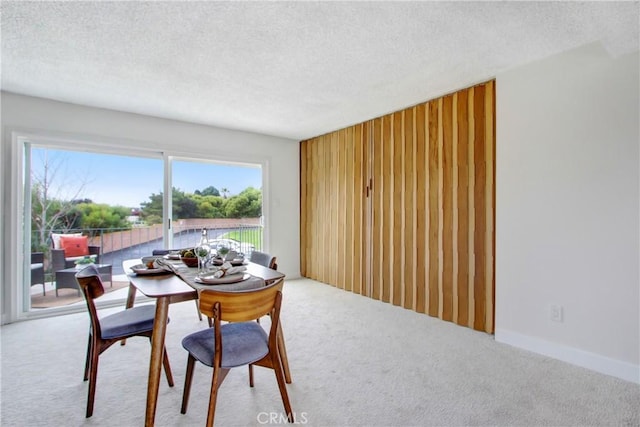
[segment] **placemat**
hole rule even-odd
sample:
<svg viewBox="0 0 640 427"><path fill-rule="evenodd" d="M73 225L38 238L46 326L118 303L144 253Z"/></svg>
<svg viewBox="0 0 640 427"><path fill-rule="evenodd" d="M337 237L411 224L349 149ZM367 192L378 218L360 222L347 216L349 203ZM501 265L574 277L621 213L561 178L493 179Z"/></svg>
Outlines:
<svg viewBox="0 0 640 427"><path fill-rule="evenodd" d="M207 284L199 283L194 280L197 275L199 269L195 268L189 267L180 261L174 260L164 260L164 263L171 265L173 270L179 277L196 290L210 289L220 291L235 291L255 289L265 286L265 282L262 278L251 276L246 280L229 284Z"/></svg>

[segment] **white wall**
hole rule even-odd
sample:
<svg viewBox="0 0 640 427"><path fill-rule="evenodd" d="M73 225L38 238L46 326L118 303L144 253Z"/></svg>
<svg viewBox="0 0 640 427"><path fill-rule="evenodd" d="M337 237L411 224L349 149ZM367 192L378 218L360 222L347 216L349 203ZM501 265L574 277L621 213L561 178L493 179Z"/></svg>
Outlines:
<svg viewBox="0 0 640 427"><path fill-rule="evenodd" d="M281 138L224 129L70 104L2 92L2 158L3 225L5 236L11 235L7 229L11 211L10 205L16 186L10 174L10 162L12 157L9 131L15 128L68 134L72 136L85 136L111 140L121 140L124 145L195 156L212 155L222 159L240 161L248 159L266 162L267 179L264 197L268 214L266 225L269 233L268 250L278 257L279 269L289 277L299 277L299 147L297 141ZM12 277L16 266L5 261L7 252L12 251L5 238L2 247L5 256L1 257L4 269L2 288L4 297L7 298L8 278ZM7 305L4 300L3 314Z"/></svg>
<svg viewBox="0 0 640 427"><path fill-rule="evenodd" d="M639 149L639 59L638 52L613 59L596 43L497 75L496 253L496 340L514 345L635 382L640 382L640 314L639 238L640 234ZM548 317L551 303L563 306L563 322L554 322Z"/></svg>

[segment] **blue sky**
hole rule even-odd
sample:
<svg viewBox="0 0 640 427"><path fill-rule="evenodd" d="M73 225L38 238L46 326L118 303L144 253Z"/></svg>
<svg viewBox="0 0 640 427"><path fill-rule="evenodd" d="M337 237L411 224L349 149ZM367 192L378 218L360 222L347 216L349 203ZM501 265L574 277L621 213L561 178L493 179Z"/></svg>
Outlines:
<svg viewBox="0 0 640 427"><path fill-rule="evenodd" d="M52 197L65 198L88 198L95 202L130 207L139 207L142 202L149 201L149 195L162 192L163 176L163 160L124 156L55 150L47 150L48 161L45 161L45 149L33 148L32 170L42 177L43 165L48 162L50 170ZM218 189L227 188L232 196L249 187L262 188L262 174L260 167L235 166L224 164L196 162L174 161L173 174L173 186L183 191L192 193L212 185Z"/></svg>

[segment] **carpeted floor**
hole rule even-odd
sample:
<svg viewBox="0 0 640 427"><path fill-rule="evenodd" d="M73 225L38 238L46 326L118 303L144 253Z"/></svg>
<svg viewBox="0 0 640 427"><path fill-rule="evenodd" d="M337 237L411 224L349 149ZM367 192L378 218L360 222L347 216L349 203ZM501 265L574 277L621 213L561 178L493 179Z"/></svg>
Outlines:
<svg viewBox="0 0 640 427"><path fill-rule="evenodd" d="M57 307L71 304L83 301L83 297L77 290L65 288L59 290L57 296L54 288L47 287L46 296L41 293L31 295L31 306L33 309ZM109 282L104 283L106 294L123 288L129 285L129 281L113 281L111 287Z"/></svg>
<svg viewBox="0 0 640 427"><path fill-rule="evenodd" d="M282 319L293 382L287 387L297 423L312 426L640 426L640 386L495 342L492 336L305 279L287 281L284 288ZM82 381L89 318L85 313L27 321L2 326L1 426L143 426L150 346L145 338L127 340L127 346L114 345L100 356L94 417L85 420L87 383ZM205 424L212 370L197 363L187 415L179 414L187 356L180 342L185 335L207 327L206 321L198 321L193 300L171 305L166 345L176 385L170 388L162 375L155 426L200 426ZM249 388L247 367L232 370L220 388L216 413L217 426L287 425L281 417L283 407L272 370L255 368L255 388ZM115 309L101 311L104 316Z"/></svg>

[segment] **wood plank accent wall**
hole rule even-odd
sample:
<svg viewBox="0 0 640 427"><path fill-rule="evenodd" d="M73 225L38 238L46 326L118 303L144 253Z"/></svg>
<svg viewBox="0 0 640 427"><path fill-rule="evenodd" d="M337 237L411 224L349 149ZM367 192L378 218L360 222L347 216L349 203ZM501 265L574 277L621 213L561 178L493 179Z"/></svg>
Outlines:
<svg viewBox="0 0 640 427"><path fill-rule="evenodd" d="M338 131L301 142L301 275L341 288L489 333L494 331L495 124L495 81L485 83Z"/></svg>

